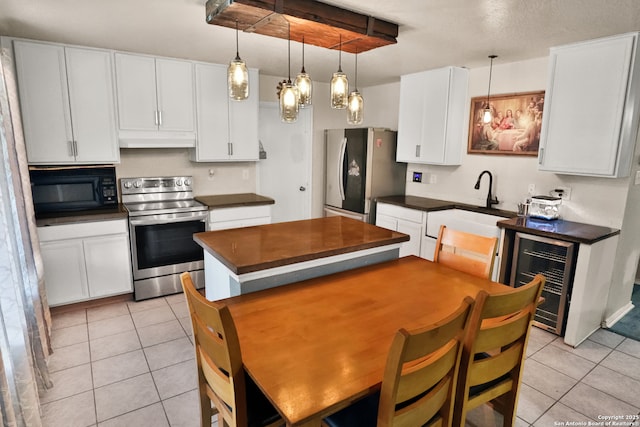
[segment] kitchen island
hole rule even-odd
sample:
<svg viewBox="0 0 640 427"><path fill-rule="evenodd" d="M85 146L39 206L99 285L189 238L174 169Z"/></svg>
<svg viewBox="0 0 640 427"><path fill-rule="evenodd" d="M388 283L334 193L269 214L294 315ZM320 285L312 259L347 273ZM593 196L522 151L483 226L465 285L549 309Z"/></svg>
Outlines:
<svg viewBox="0 0 640 427"><path fill-rule="evenodd" d="M279 223L225 230L212 231L194 234L194 240L204 249L205 269L205 288L207 300L216 300L300 281L398 258L401 243L409 240L410 236L344 217L328 217L307 220Z"/></svg>

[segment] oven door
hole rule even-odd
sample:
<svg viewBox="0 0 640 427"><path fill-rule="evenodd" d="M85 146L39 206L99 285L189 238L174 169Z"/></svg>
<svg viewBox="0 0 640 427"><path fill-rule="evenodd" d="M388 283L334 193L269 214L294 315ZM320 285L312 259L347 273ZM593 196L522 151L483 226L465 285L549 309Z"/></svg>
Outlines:
<svg viewBox="0 0 640 427"><path fill-rule="evenodd" d="M138 280L202 269L204 265L203 249L193 239L193 233L204 232L207 215L207 210L197 212L189 212L131 217L129 221L132 256L132 263L134 280Z"/></svg>

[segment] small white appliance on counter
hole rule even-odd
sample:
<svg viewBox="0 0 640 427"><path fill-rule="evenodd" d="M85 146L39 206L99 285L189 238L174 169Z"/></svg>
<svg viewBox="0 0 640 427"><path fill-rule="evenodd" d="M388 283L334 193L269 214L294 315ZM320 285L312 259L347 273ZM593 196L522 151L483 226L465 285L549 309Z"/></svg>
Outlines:
<svg viewBox="0 0 640 427"><path fill-rule="evenodd" d="M325 216L340 215L371 223L375 223L375 198L385 196L405 194L406 163L396 163L397 132L384 129L369 128L325 129L326 156L325 163Z"/></svg>

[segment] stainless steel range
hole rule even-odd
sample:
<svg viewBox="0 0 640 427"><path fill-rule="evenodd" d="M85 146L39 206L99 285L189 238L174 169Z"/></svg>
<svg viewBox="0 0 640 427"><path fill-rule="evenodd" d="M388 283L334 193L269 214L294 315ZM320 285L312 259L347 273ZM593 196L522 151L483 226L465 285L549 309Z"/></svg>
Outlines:
<svg viewBox="0 0 640 427"><path fill-rule="evenodd" d="M129 213L129 220L135 301L175 293L182 291L179 274L189 270L197 287L204 287L204 265L202 248L193 241L193 233L204 232L208 211L207 206L193 199L192 184L192 176L180 176L176 177L158 177L122 178L120 183L123 202Z"/></svg>

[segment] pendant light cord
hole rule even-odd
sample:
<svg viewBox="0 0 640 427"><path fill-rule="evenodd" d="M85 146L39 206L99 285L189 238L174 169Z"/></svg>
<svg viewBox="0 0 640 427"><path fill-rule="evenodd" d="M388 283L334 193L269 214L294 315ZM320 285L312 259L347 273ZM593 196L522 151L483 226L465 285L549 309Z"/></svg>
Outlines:
<svg viewBox="0 0 640 427"><path fill-rule="evenodd" d="M240 60L239 53L239 46L238 29L238 20L236 20L236 49L237 47L236 56L236 60Z"/></svg>
<svg viewBox="0 0 640 427"><path fill-rule="evenodd" d="M290 23L287 19L288 27L288 83L291 83L290 74L290 43L291 39L290 34Z"/></svg>
<svg viewBox="0 0 640 427"><path fill-rule="evenodd" d="M355 58L355 89L356 93L358 91L357 87L358 71L358 55L356 51Z"/></svg>
<svg viewBox="0 0 640 427"><path fill-rule="evenodd" d="M489 55L490 61L490 70L488 87L487 104L487 109L490 109L490 101L489 103L490 95L490 91L492 76L492 64L495 57L496 59L497 55Z"/></svg>
<svg viewBox="0 0 640 427"><path fill-rule="evenodd" d="M341 64L341 35L340 33L339 44L339 65L338 72L342 73Z"/></svg>
<svg viewBox="0 0 640 427"><path fill-rule="evenodd" d="M306 73L304 63L305 65L305 49L304 38L304 34L302 37L302 66L301 73Z"/></svg>

